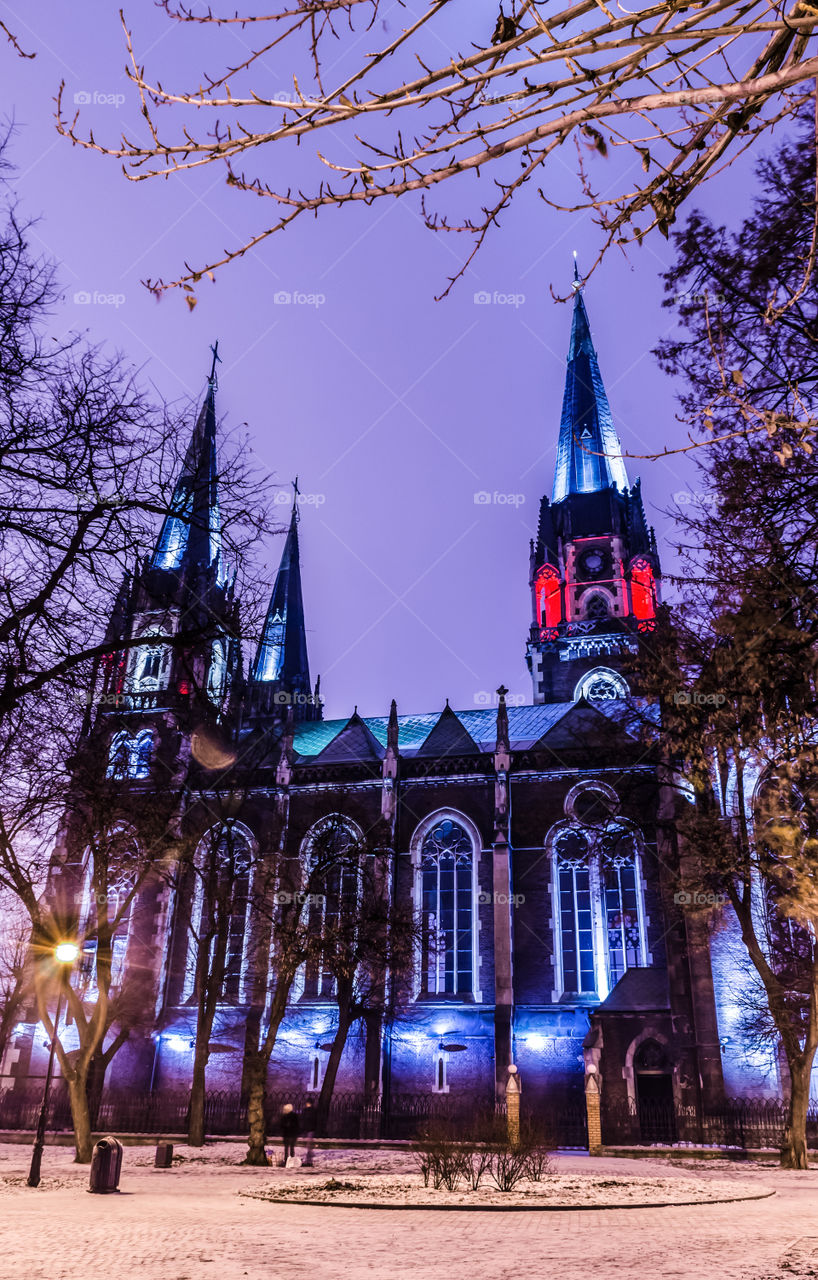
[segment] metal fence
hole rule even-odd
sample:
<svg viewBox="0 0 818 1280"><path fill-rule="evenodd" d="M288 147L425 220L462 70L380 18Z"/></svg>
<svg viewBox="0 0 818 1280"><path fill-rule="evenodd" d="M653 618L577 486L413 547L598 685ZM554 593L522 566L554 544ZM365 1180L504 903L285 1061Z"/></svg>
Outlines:
<svg viewBox="0 0 818 1280"><path fill-rule="evenodd" d="M653 1102L614 1107L602 1101L602 1135L605 1145L666 1145L683 1142L738 1149L776 1149L782 1145L787 1115L786 1104L776 1100L730 1099L722 1107L701 1112L694 1108ZM474 1131L476 1120L495 1109L489 1096L421 1093L394 1093L387 1104L358 1092L338 1091L333 1095L325 1133L332 1138L411 1140L428 1123L443 1119L466 1136ZM189 1090L148 1094L106 1090L94 1127L98 1131L152 1135L183 1134L187 1129L190 1097ZM538 1126L552 1147L587 1148L587 1119L583 1095L537 1100L524 1097L523 1118ZM43 1081L33 1080L0 1091L0 1130L34 1131L42 1099ZM241 1135L248 1132L247 1105L238 1092L213 1090L206 1094L205 1126L209 1136ZM317 1094L274 1089L267 1094L267 1129L275 1139L282 1107L288 1102L301 1114L309 1100L315 1107ZM47 1125L49 1131L71 1131L71 1116L67 1090L59 1079L52 1090ZM807 1123L807 1146L818 1150L818 1101L810 1106Z"/></svg>
<svg viewBox="0 0 818 1280"><path fill-rule="evenodd" d="M721 1107L700 1111L696 1108L654 1102L630 1103L625 1107L602 1106L602 1138L605 1145L649 1145L668 1146L678 1142L707 1146L742 1149L777 1149L782 1146L787 1118L787 1105L779 1099L727 1099ZM818 1103L812 1103L808 1112L806 1135L808 1148L818 1149Z"/></svg>

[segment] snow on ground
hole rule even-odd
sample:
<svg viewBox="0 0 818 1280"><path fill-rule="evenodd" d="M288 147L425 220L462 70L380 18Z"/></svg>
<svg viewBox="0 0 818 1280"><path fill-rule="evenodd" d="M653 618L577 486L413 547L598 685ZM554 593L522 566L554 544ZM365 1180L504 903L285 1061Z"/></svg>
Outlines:
<svg viewBox="0 0 818 1280"><path fill-rule="evenodd" d="M509 1280L557 1274L558 1280L586 1280L589 1275L619 1280L818 1280L818 1170L791 1174L768 1164L591 1158L567 1154L554 1157L560 1179L661 1179L665 1187L691 1182L703 1191L726 1182L737 1195L775 1189L773 1198L724 1204L525 1213L363 1210L272 1202L256 1196L308 1181L416 1176L410 1151L345 1149L317 1150L315 1171L242 1168L243 1146L220 1141L199 1152L180 1146L172 1170L154 1170L152 1147L125 1147L120 1196L87 1195L88 1168L73 1165L70 1148L45 1148L42 1185L35 1191L24 1186L31 1148L0 1144L0 1280L74 1280L79 1277L113 1276L120 1280L405 1280Z"/></svg>
<svg viewBox="0 0 818 1280"><path fill-rule="evenodd" d="M520 1181L513 1191L501 1191L487 1175L476 1190L462 1183L452 1191L425 1186L419 1172L412 1175L359 1173L352 1179L326 1178L326 1174L294 1177L283 1185L279 1182L269 1188L248 1190L244 1194L269 1200L344 1205L419 1207L429 1209L457 1206L462 1208L485 1207L563 1208L634 1207L691 1204L753 1198L774 1194L769 1187L751 1186L737 1187L735 1183L724 1179L593 1176L590 1170L581 1174L560 1174L555 1163L553 1171L538 1182Z"/></svg>

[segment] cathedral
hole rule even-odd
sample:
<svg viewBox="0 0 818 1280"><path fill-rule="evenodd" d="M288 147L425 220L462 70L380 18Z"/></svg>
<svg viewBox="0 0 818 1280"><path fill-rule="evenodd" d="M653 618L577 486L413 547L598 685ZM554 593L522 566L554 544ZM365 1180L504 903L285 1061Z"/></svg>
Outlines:
<svg viewBox="0 0 818 1280"><path fill-rule="evenodd" d="M537 533L530 546L531 623L524 645L532 693L528 705L508 705L502 687L491 707L406 714L393 703L381 716L326 720L310 673L300 566L298 505L295 501L261 639L248 665L239 650L234 579L223 559L220 535L215 371L209 385L155 550L123 585L110 625L111 656L101 672L102 694L88 734L103 747L105 766L147 815L158 788L213 767L214 738L190 708L192 682L205 690L222 741L232 742L242 772L243 804L231 827L248 856L235 858L225 980L214 1023L207 1087L240 1094L249 1011L264 989L248 917L255 864L267 852L305 860L328 825L354 843L376 836L389 855L389 892L414 908L420 930L411 986L396 1003L360 1018L344 1049L335 1090L376 1099L387 1113L406 1099L439 1093L469 1108L502 1100L511 1064L516 1065L527 1105L565 1109L583 1102L590 1078L601 1099L605 1141L649 1140L638 1124L652 1105L676 1115L676 1138L696 1140L694 1117L738 1087L706 925L685 911L675 887L681 849L675 821L680 801L658 749L641 732L649 708L628 674L639 647L649 643L660 595L661 563L638 483L629 482L598 362L582 290L576 281L553 489L541 500ZM114 937L114 983L135 964L148 974L150 1023L133 1031L110 1065L105 1087L147 1094L189 1087L196 1030L196 888L154 877L139 888ZM320 1091L337 1017L332 981L319 969L297 974L270 1064L269 1089L301 1098ZM6 1072L26 1077L41 1054L31 1026L20 1027ZM83 855L67 835L55 855L55 882L82 884ZM181 620L201 620L202 644L193 652L168 643ZM198 804L185 817L207 838L207 807ZM88 935L82 960L93 984L94 939Z"/></svg>

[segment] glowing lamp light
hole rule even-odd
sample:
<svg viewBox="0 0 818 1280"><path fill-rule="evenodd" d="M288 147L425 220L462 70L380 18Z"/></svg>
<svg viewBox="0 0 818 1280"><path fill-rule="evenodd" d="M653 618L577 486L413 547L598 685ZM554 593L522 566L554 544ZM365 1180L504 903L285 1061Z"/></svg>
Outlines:
<svg viewBox="0 0 818 1280"><path fill-rule="evenodd" d="M526 1041L526 1046L535 1052L541 1052L546 1048L547 1042L545 1037L539 1034L532 1034L527 1036Z"/></svg>
<svg viewBox="0 0 818 1280"><path fill-rule="evenodd" d="M172 1034L166 1038L167 1047L173 1051L180 1052L184 1051L192 1047L190 1039L189 1041L176 1034Z"/></svg>
<svg viewBox="0 0 818 1280"><path fill-rule="evenodd" d="M54 953L56 960L62 964L72 964L76 959L79 953L79 947L74 942L61 942L56 947Z"/></svg>

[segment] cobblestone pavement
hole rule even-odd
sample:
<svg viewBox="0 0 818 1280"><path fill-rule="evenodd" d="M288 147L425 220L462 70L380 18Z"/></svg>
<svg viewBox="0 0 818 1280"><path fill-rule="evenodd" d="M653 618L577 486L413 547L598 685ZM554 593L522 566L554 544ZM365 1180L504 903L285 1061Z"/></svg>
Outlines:
<svg viewBox="0 0 818 1280"><path fill-rule="evenodd" d="M46 1148L43 1185L35 1192L24 1185L29 1152L25 1147L0 1146L0 1280L73 1280L77 1277L132 1277L142 1280L357 1280L362 1277L390 1280L506 1280L545 1276L568 1280L597 1276L606 1280L702 1280L769 1280L773 1277L818 1277L818 1169L799 1175L768 1167L630 1160L589 1161L578 1156L558 1157L561 1171L667 1176L670 1169L688 1176L728 1178L744 1191L750 1183L777 1190L770 1200L679 1208L530 1213L362 1211L265 1203L237 1194L288 1176L286 1171L240 1169L241 1148L219 1144L219 1152L163 1172L152 1169L152 1148L126 1148L120 1196L88 1196L87 1170L73 1165L69 1149ZM321 1168L333 1174L404 1168L409 1157L377 1152L361 1155L338 1151L318 1153Z"/></svg>

